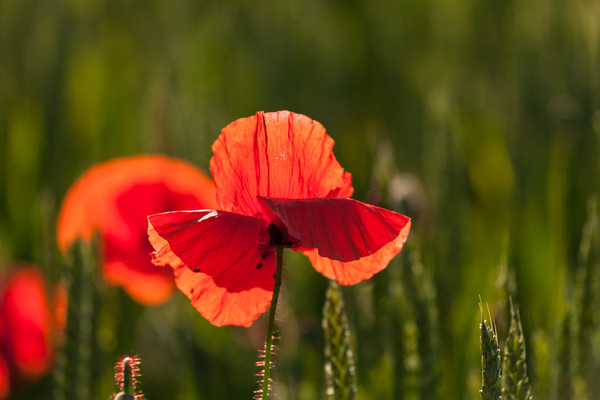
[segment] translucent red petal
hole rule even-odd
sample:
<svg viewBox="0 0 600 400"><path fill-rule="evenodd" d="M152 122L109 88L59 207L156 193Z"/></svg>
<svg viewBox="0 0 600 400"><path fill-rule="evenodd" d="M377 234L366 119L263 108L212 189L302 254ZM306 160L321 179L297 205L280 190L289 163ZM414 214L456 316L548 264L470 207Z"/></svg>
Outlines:
<svg viewBox="0 0 600 400"><path fill-rule="evenodd" d="M221 209L252 216L263 216L263 210L257 200L257 196L299 199L348 196L352 193L351 178L350 174L346 173L334 157L333 150L334 141L327 134L321 124L305 116L285 111L271 113L259 112L254 116L237 120L225 127L212 147L214 155L211 161L211 171L217 187L217 196Z"/></svg>
<svg viewBox="0 0 600 400"><path fill-rule="evenodd" d="M337 280L341 285L352 285L370 278L375 274L385 268L389 263L401 250L407 238L410 228L410 219L397 235L395 239L385 245L376 252L370 255L354 261L343 262L320 256L318 249L301 249L308 256L314 268L328 278Z"/></svg>
<svg viewBox="0 0 600 400"><path fill-rule="evenodd" d="M308 248L316 248L320 256L329 258L337 261L348 262L372 255L389 243L395 240L410 220L404 215L346 198L335 198L296 200L260 198L262 203L281 220L290 235L300 240L302 246Z"/></svg>
<svg viewBox="0 0 600 400"><path fill-rule="evenodd" d="M194 273L182 263L172 265L177 287L190 299L192 304L202 316L216 326L234 325L241 326L250 326L262 314L266 311L272 296L272 288L268 290L261 287L251 287L244 291L231 292L225 287L217 285L211 276L201 273Z"/></svg>
<svg viewBox="0 0 600 400"><path fill-rule="evenodd" d="M155 251L153 262L158 265L169 265L174 269L177 286L191 299L197 310L214 325L234 325L249 326L267 308L272 295L275 269L274 249L266 245L268 234L265 222L260 219L228 212L209 210L163 213L148 217L149 224L148 234Z"/></svg>

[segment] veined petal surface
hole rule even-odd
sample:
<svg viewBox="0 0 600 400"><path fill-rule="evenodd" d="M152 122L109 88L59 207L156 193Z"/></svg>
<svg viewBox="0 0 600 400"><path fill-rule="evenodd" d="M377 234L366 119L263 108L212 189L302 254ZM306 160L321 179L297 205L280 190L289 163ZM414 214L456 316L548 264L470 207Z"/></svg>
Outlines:
<svg viewBox="0 0 600 400"><path fill-rule="evenodd" d="M333 154L334 140L329 137L321 124L305 116L287 111L270 113L258 112L255 116L239 119L225 127L212 147L214 155L209 165L217 188L217 198L222 209L251 216L259 216L268 220L256 196L299 199L347 196L352 194L351 175L343 170Z"/></svg>
<svg viewBox="0 0 600 400"><path fill-rule="evenodd" d="M368 279L385 268L394 257L401 251L409 232L411 224L409 220L399 233L394 240L386 244L376 252L370 255L354 261L343 262L320 256L318 249L301 249L303 253L307 255L311 262L314 268L328 278L337 280L341 285L352 285Z"/></svg>
<svg viewBox="0 0 600 400"><path fill-rule="evenodd" d="M331 198L298 200L265 198L261 197L259 201L280 219L290 235L300 240L301 246L307 248L316 248L320 256L343 262L353 261L372 255L389 243L395 240L406 225L410 222L409 218L401 214L346 198Z"/></svg>
<svg viewBox="0 0 600 400"><path fill-rule="evenodd" d="M274 283L275 265L274 247L268 247L268 233L266 223L261 219L223 211L207 210L172 212L148 216L148 232L150 241L156 251L153 256L153 262L157 265L170 265L175 272L176 284L191 300L198 311L214 325L236 325L249 326L268 307Z"/></svg>

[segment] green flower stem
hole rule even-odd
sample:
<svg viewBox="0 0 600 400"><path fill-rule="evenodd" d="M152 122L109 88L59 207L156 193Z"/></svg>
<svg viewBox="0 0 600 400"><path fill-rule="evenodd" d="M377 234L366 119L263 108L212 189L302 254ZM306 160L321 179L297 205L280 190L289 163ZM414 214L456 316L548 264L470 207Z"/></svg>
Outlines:
<svg viewBox="0 0 600 400"><path fill-rule="evenodd" d="M123 363L123 392L129 393L131 391L132 375L131 361L130 361L129 357L127 357L122 361Z"/></svg>
<svg viewBox="0 0 600 400"><path fill-rule="evenodd" d="M269 310L268 323L265 347L264 364L264 369L262 389L262 399L267 400L269 396L271 360L273 340L273 336L275 324L275 317L277 304L281 285L283 266L283 246L279 245L275 246L276 250L276 271L275 282L273 290L273 294Z"/></svg>

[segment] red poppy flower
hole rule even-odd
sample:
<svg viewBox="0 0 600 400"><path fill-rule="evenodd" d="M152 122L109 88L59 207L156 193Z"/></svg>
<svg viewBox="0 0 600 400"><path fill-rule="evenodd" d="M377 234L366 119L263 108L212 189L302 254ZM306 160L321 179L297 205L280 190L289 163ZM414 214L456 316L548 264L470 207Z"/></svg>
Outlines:
<svg viewBox="0 0 600 400"><path fill-rule="evenodd" d="M49 370L52 360L51 333L51 317L47 302L45 284L43 277L36 268L28 266L20 268L11 274L0 288L0 398L9 394L10 388L10 382L19 379L33 380L42 376Z"/></svg>
<svg viewBox="0 0 600 400"><path fill-rule="evenodd" d="M0 356L0 399L4 399L7 398L10 391L10 380L8 368L4 360Z"/></svg>
<svg viewBox="0 0 600 400"><path fill-rule="evenodd" d="M182 210L215 207L215 189L211 180L197 168L185 162L163 156L145 155L117 159L97 164L82 175L69 190L62 204L58 219L57 232L59 246L64 253L77 238L90 241L95 231L100 233L104 276L109 283L122 286L131 297L142 304L154 305L167 301L173 290L173 275L170 270L157 267L151 263L149 253L153 250L146 237L147 215L174 209Z"/></svg>
<svg viewBox="0 0 600 400"><path fill-rule="evenodd" d="M346 198L353 193L350 174L344 171L333 155L333 142L321 124L303 115L284 111L273 113L258 112L255 116L240 119L225 127L212 147L214 155L210 163L220 209L165 213L149 216L149 238L156 251L152 257L156 265L172 265L180 288L192 301L197 310L212 323L219 326L228 324L248 326L267 309L272 293L276 268L275 245L282 245L306 253L316 270L344 285L357 283L382 270L401 249L410 230L410 219L400 214Z"/></svg>

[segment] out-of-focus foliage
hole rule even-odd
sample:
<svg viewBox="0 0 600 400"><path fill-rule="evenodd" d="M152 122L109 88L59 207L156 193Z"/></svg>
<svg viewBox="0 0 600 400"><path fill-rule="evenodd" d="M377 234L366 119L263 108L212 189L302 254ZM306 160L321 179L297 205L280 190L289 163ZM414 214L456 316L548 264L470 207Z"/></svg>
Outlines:
<svg viewBox="0 0 600 400"><path fill-rule="evenodd" d="M349 330L347 317L345 311L344 302L339 284L331 279L330 284L327 290L325 303L323 311L323 319L322 324L324 332L325 350L324 348L325 362L324 371L327 384L326 391L326 397L330 400L350 400L354 399L356 388L356 383L354 357L351 347Z"/></svg>
<svg viewBox="0 0 600 400"><path fill-rule="evenodd" d="M54 233L57 209L70 183L94 162L141 152L159 152L186 159L207 170L211 144L225 124L258 111L288 109L320 121L336 141L336 157L354 175L355 199L388 201L387 189L401 193L403 211L414 219L410 242L418 245L426 273L433 279L436 295L444 394L450 399L479 398L480 368L477 295L481 294L489 304L505 301L501 262L509 236L507 263L515 274L515 301L520 307L534 397L541 398L551 390L549 366L560 316L566 315L569 291L578 265L578 249L589 195L600 191L600 4L595 0L421 1L361 0L355 1L287 0L268 4L254 1L130 0L0 0L0 264L23 259L43 265L50 280L57 281L62 270ZM253 366L264 336L264 319L249 329L212 327L197 314L181 294L159 307L143 308L96 277L96 346L94 399L105 399L114 390L111 366L119 355L134 352L143 358L141 386L148 399L193 399L250 398L255 387ZM280 399L314 399L324 396L322 310L327 283L301 255L286 251L286 264L275 387ZM344 289L357 356L358 399L393 398L395 370L391 348L374 342L374 338L392 338L393 324L383 322L381 308L401 299L386 280L401 274L383 272L368 282ZM33 387L14 387L14 399L47 399L53 384L50 376ZM501 343L509 323L500 306L496 319ZM414 305L394 304L394 313L407 313Z"/></svg>

